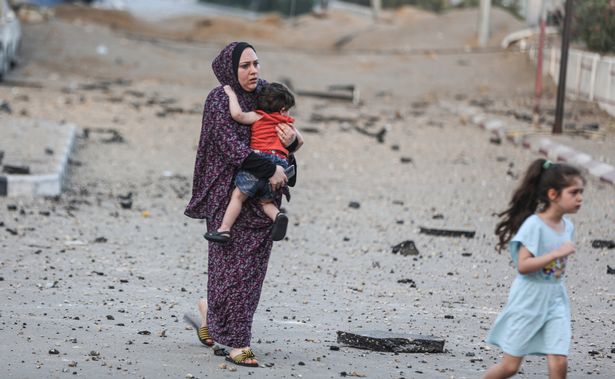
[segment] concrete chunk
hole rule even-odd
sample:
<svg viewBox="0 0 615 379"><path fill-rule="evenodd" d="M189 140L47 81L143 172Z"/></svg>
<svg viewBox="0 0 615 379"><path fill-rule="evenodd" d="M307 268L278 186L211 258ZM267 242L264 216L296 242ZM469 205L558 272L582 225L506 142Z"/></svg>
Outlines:
<svg viewBox="0 0 615 379"><path fill-rule="evenodd" d="M385 352L406 353L443 353L445 340L432 336L427 336L395 333L383 331L368 331L356 333L337 331L337 342L356 348Z"/></svg>

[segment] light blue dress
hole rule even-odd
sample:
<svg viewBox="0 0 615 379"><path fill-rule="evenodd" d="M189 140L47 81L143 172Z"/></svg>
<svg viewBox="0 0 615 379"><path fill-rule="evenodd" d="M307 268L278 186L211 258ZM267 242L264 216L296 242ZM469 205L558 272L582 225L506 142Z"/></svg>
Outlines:
<svg viewBox="0 0 615 379"><path fill-rule="evenodd" d="M505 354L518 357L528 355L568 355L571 338L570 307L564 281L567 258L561 258L551 263L537 272L517 275L511 287L507 305L498 317L485 342L501 347ZM572 241L574 228L571 222L564 217L565 230L560 234L547 225L535 214L526 219L509 244L509 250L516 269L518 260L518 253L522 244L527 250L537 257L557 249L566 241Z"/></svg>

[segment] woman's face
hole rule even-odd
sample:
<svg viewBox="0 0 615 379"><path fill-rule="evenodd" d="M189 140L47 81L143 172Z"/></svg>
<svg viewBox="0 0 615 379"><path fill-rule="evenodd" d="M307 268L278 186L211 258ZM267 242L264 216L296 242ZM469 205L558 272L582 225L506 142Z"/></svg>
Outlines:
<svg viewBox="0 0 615 379"><path fill-rule="evenodd" d="M252 92L257 88L259 69L259 65L258 58L254 50L250 48L245 48L242 53L239 60L238 71L237 76L240 84L243 89L248 92Z"/></svg>

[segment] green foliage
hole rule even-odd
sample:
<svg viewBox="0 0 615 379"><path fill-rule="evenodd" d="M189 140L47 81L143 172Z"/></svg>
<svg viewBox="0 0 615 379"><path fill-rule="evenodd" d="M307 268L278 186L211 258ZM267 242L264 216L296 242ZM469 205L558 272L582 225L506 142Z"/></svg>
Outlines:
<svg viewBox="0 0 615 379"><path fill-rule="evenodd" d="M289 17L291 13L292 0L198 0L202 2L217 4L249 10L257 12L276 12ZM295 7L293 15L297 15L311 12L315 4L315 0L295 0Z"/></svg>
<svg viewBox="0 0 615 379"><path fill-rule="evenodd" d="M584 41L589 49L601 53L615 53L615 0L576 0L574 6L572 34L573 38L580 39Z"/></svg>

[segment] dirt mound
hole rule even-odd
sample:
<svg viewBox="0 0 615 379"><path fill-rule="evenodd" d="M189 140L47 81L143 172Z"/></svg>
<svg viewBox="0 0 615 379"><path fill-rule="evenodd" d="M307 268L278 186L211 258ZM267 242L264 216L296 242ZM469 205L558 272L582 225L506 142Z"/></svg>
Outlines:
<svg viewBox="0 0 615 379"><path fill-rule="evenodd" d="M436 14L431 12L419 9L415 7L405 5L401 7L394 11L393 16L396 22L417 21L417 20L430 19L436 18L437 16Z"/></svg>
<svg viewBox="0 0 615 379"><path fill-rule="evenodd" d="M124 11L99 9L89 7L65 5L60 5L55 8L55 14L57 18L67 21L74 22L92 23L107 26L115 30L122 30L139 33L148 32L152 32L155 28L148 24L139 20L128 13Z"/></svg>
<svg viewBox="0 0 615 379"><path fill-rule="evenodd" d="M330 49L340 48L368 50L456 48L466 46L476 46L476 22L479 12L475 9L457 10L440 15L408 6L387 13L383 22L374 23L371 17L332 9L325 16L305 15L291 19L284 19L276 14L267 14L253 20L244 17L222 16L183 16L150 23L136 18L127 12L66 5L57 7L56 14L58 18L73 22L93 23L107 26L112 29L144 36L172 40L223 44L233 40L248 40L259 45L279 48ZM494 8L492 12L492 33L489 46L497 46L504 36L523 27L523 23L501 9Z"/></svg>

